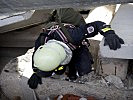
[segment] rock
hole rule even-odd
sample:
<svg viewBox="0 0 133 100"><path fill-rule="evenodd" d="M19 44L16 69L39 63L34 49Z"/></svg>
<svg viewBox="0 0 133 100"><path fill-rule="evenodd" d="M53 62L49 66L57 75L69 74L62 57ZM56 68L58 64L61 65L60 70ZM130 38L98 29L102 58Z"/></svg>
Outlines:
<svg viewBox="0 0 133 100"><path fill-rule="evenodd" d="M120 89L124 89L124 85L120 78L114 75L110 75L104 78L109 82L113 84L118 88Z"/></svg>

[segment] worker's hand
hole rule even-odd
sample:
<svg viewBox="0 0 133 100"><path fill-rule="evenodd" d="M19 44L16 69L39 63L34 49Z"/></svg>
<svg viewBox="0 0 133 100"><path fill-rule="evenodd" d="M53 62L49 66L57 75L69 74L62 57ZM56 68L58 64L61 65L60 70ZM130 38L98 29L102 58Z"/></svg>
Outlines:
<svg viewBox="0 0 133 100"><path fill-rule="evenodd" d="M115 34L113 30L109 30L111 31L107 31L104 35L105 39L104 44L104 46L109 45L109 48L113 50L117 50L117 49L121 48L121 44L124 44L123 38L122 40L118 35Z"/></svg>
<svg viewBox="0 0 133 100"><path fill-rule="evenodd" d="M37 74L35 73L33 74L32 75L28 81L28 84L31 89L36 89L38 85L38 84L42 84L42 80L41 77L37 76Z"/></svg>

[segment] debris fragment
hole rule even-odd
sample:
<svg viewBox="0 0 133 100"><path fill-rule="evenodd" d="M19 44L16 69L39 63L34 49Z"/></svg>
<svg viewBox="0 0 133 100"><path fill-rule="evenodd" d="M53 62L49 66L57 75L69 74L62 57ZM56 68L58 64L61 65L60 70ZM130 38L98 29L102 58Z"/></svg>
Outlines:
<svg viewBox="0 0 133 100"><path fill-rule="evenodd" d="M108 75L110 76L106 76L105 79L109 82L113 84L119 89L124 89L124 85L121 79L118 77L114 75Z"/></svg>

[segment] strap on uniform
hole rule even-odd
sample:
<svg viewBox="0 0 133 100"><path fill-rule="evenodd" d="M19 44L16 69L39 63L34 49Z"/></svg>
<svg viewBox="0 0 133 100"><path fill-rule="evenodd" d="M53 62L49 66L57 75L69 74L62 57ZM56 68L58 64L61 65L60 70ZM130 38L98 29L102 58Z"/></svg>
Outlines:
<svg viewBox="0 0 133 100"><path fill-rule="evenodd" d="M55 19L55 21L57 21L62 30L64 34L67 38L70 43L74 43L74 42L69 33L62 23L61 24L61 19L59 15L59 11L58 13L59 10L56 10Z"/></svg>
<svg viewBox="0 0 133 100"><path fill-rule="evenodd" d="M48 19L46 22L46 23L53 22L54 22L54 21L58 23L62 30L62 31L68 40L68 42L73 43L74 43L74 42L69 33L62 23L61 24L61 19L59 14L59 10L54 10L52 14Z"/></svg>
<svg viewBox="0 0 133 100"><path fill-rule="evenodd" d="M40 42L42 46L44 43L44 36L43 34L40 38Z"/></svg>

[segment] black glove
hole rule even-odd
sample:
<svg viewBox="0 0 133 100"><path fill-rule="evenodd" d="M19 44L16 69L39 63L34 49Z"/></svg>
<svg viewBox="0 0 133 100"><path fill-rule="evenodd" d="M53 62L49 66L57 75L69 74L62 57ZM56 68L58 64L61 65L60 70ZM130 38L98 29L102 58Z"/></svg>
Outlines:
<svg viewBox="0 0 133 100"><path fill-rule="evenodd" d="M105 38L104 45L104 46L109 45L109 48L115 50L119 49L120 47L121 49L121 44L124 44L123 38L122 40L118 35L115 34L113 30L110 30L108 31L103 34Z"/></svg>
<svg viewBox="0 0 133 100"><path fill-rule="evenodd" d="M38 84L42 84L42 80L41 77L37 76L37 74L35 73L33 74L32 75L28 81L28 84L31 89L36 89L38 85Z"/></svg>

